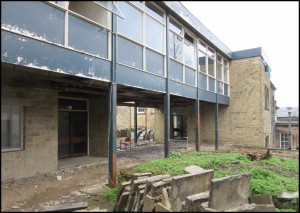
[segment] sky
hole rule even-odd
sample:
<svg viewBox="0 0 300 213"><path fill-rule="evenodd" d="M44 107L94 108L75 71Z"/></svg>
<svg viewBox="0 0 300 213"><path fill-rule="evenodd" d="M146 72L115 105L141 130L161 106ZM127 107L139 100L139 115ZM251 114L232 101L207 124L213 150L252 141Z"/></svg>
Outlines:
<svg viewBox="0 0 300 213"><path fill-rule="evenodd" d="M235 51L260 47L262 48L270 63L271 73L271 82L276 86L275 97L278 107L285 107L290 106L295 107L299 106L299 1L276 1L272 2L248 1L239 2L221 1L223 2L212 1L208 2L204 1L182 1L182 4L218 38L232 51Z"/></svg>

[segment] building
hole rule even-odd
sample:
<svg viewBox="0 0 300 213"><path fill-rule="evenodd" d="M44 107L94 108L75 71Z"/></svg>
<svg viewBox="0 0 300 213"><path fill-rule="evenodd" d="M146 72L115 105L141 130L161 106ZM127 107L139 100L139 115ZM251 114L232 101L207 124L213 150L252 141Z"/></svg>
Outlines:
<svg viewBox="0 0 300 213"><path fill-rule="evenodd" d="M54 1L40 2L4 1L0 3L2 8L1 26L1 182L11 178L21 178L57 170L59 159L84 155L108 157L109 166L109 184L114 185L116 181L116 154L117 106L155 108L157 116L153 126L157 139L163 141L165 148L164 156L168 157L170 136L189 137L190 143L195 143L196 150L200 152L202 143L215 144L217 150L219 143L264 147L267 142L266 135L271 133L270 90L270 64L261 47L233 52L212 33L179 2L112 2ZM176 120L176 125L171 124L171 118Z"/></svg>
<svg viewBox="0 0 300 213"><path fill-rule="evenodd" d="M282 107L277 109L275 125L275 130L274 134L275 140L274 148L285 149L299 149L299 108L297 107L292 107L291 118L291 129L289 129L289 117L288 112L286 107ZM290 142L290 133L291 135L291 145Z"/></svg>

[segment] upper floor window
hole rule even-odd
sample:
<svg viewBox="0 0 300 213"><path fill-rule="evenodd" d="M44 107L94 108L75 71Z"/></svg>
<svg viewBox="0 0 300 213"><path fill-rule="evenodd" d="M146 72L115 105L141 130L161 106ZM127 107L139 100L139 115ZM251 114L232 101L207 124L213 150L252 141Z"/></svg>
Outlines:
<svg viewBox="0 0 300 213"><path fill-rule="evenodd" d="M15 107L3 106L1 108L1 151L6 151L19 150L23 149L23 108L14 106Z"/></svg>
<svg viewBox="0 0 300 213"><path fill-rule="evenodd" d="M265 86L265 91L264 89L265 93L265 110L269 110L269 88Z"/></svg>
<svg viewBox="0 0 300 213"><path fill-rule="evenodd" d="M190 85L195 86L196 84L196 68L195 45L195 40L191 33L190 33L178 23L173 19L171 18L169 22L169 54L171 59L170 64L170 77L174 80L180 81Z"/></svg>
<svg viewBox="0 0 300 213"><path fill-rule="evenodd" d="M165 64L165 13L156 4L148 2L120 2L117 4L124 14L125 19L117 18L118 45L118 51L117 61L122 64L126 65L162 76L166 73L164 72ZM127 46L133 47L128 50ZM123 43L127 43L126 47ZM131 54L127 54L129 50Z"/></svg>
<svg viewBox="0 0 300 213"><path fill-rule="evenodd" d="M137 107L137 113L138 113L140 114L145 113L145 108L141 107Z"/></svg>

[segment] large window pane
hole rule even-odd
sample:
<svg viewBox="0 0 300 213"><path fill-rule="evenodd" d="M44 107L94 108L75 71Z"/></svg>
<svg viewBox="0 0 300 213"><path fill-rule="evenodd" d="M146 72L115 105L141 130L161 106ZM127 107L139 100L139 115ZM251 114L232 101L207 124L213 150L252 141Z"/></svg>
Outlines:
<svg viewBox="0 0 300 213"><path fill-rule="evenodd" d="M218 80L221 80L222 82L223 78L222 67L224 65L221 65L218 61L217 64L217 68L218 76Z"/></svg>
<svg viewBox="0 0 300 213"><path fill-rule="evenodd" d="M230 95L228 93L228 84L224 84L224 95L226 96Z"/></svg>
<svg viewBox="0 0 300 213"><path fill-rule="evenodd" d="M41 2L29 1L1 1L1 26L9 29L18 31L23 34L33 37L41 38L52 42L64 45L64 12L46 4Z"/></svg>
<svg viewBox="0 0 300 213"><path fill-rule="evenodd" d="M195 86L195 78L196 80L195 75L195 70L192 69L187 67L186 65L185 70L185 83L188 84Z"/></svg>
<svg viewBox="0 0 300 213"><path fill-rule="evenodd" d="M109 19L107 10L103 8L96 3L89 1L70 1L69 4L69 10L73 11L93 21L103 25L104 26L108 26L108 19Z"/></svg>
<svg viewBox="0 0 300 213"><path fill-rule="evenodd" d="M142 13L128 4L128 3L119 0L118 5L119 7L125 17L125 19L124 19L117 17L117 32L126 36L138 42L142 43Z"/></svg>
<svg viewBox="0 0 300 213"><path fill-rule="evenodd" d="M210 57L215 58L215 55L214 50L209 47L208 46L208 51L207 52Z"/></svg>
<svg viewBox="0 0 300 213"><path fill-rule="evenodd" d="M170 23L169 28L176 33L180 35L182 31L182 30L181 26L180 26L171 20L168 22Z"/></svg>
<svg viewBox="0 0 300 213"><path fill-rule="evenodd" d="M203 89L207 90L207 75L205 75L201 73L199 73L199 86L202 90Z"/></svg>
<svg viewBox="0 0 300 213"><path fill-rule="evenodd" d="M219 94L223 94L223 83L219 81L218 80L218 85L217 86L218 92Z"/></svg>
<svg viewBox="0 0 300 213"><path fill-rule="evenodd" d="M143 63L143 58L142 47L123 38L119 37L118 38L118 52L117 50L118 56L118 62L134 67L139 69L143 69L142 65ZM129 53L130 51L130 55Z"/></svg>
<svg viewBox="0 0 300 213"><path fill-rule="evenodd" d="M170 78L174 80L177 80L182 82L183 80L183 65L179 63L172 60L170 60Z"/></svg>
<svg viewBox="0 0 300 213"><path fill-rule="evenodd" d="M199 49L205 53L206 53L206 44L201 41L199 41L198 44Z"/></svg>
<svg viewBox="0 0 300 213"><path fill-rule="evenodd" d="M78 18L71 15L69 15L69 40L68 45L73 48L82 51L103 57L108 58L108 32L105 30L97 26L91 24Z"/></svg>
<svg viewBox="0 0 300 213"><path fill-rule="evenodd" d="M199 59L198 64L199 62L199 71L205 73L206 73L206 54L205 54L200 51L198 51L198 55Z"/></svg>
<svg viewBox="0 0 300 213"><path fill-rule="evenodd" d="M146 12L160 21L163 22L163 12L159 10L152 5L147 2L146 3Z"/></svg>
<svg viewBox="0 0 300 213"><path fill-rule="evenodd" d="M186 42L184 42L184 46L185 50L184 49L185 57L184 55L185 63L193 67L195 67L195 47L193 45L189 44Z"/></svg>
<svg viewBox="0 0 300 213"><path fill-rule="evenodd" d="M208 57L208 74L214 77L215 77L214 61L214 60Z"/></svg>
<svg viewBox="0 0 300 213"><path fill-rule="evenodd" d="M146 16L146 28L145 26L146 32L146 44L151 47L161 52L164 52L164 27L156 21L151 18L148 16Z"/></svg>
<svg viewBox="0 0 300 213"><path fill-rule="evenodd" d="M215 92L215 79L211 78L210 76L209 79L209 91L214 92Z"/></svg>
<svg viewBox="0 0 300 213"><path fill-rule="evenodd" d="M228 68L226 67L224 67L224 82L227 83L228 83Z"/></svg>
<svg viewBox="0 0 300 213"><path fill-rule="evenodd" d="M148 49L146 49L146 70L153 73L161 75L164 75L164 56L163 56Z"/></svg>
<svg viewBox="0 0 300 213"><path fill-rule="evenodd" d="M171 32L169 34L170 38L169 39L170 42L169 45L170 57L179 61L182 61L182 38Z"/></svg>
<svg viewBox="0 0 300 213"><path fill-rule="evenodd" d="M20 107L1 107L1 149L2 151L6 150L15 149L22 149L22 115L23 117L22 108Z"/></svg>

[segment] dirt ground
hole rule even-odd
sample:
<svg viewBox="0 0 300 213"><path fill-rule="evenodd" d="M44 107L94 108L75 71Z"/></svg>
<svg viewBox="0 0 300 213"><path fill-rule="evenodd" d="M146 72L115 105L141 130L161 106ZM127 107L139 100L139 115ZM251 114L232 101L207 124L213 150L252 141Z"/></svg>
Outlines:
<svg viewBox="0 0 300 213"><path fill-rule="evenodd" d="M98 207L101 209L106 209L111 212L115 203L110 202L105 199L105 193L108 189L107 185L108 173L108 164L95 164L91 165L87 164L73 168L62 169L48 174L16 180L1 184L1 211L41 211L50 206L62 204L87 201L89 205L88 209L92 209ZM164 148L162 143L148 142L138 146L132 146L131 150L121 151L117 151L117 169L118 171L155 159L164 157ZM233 147L219 147L220 151L230 151L243 153L252 152L265 153L266 149L253 149ZM185 152L194 150L194 145L190 143L187 150L186 143L170 143L170 152L175 150ZM271 154L292 158L299 158L299 152L291 150L271 150ZM213 151L215 146L201 146L201 150L206 151Z"/></svg>

